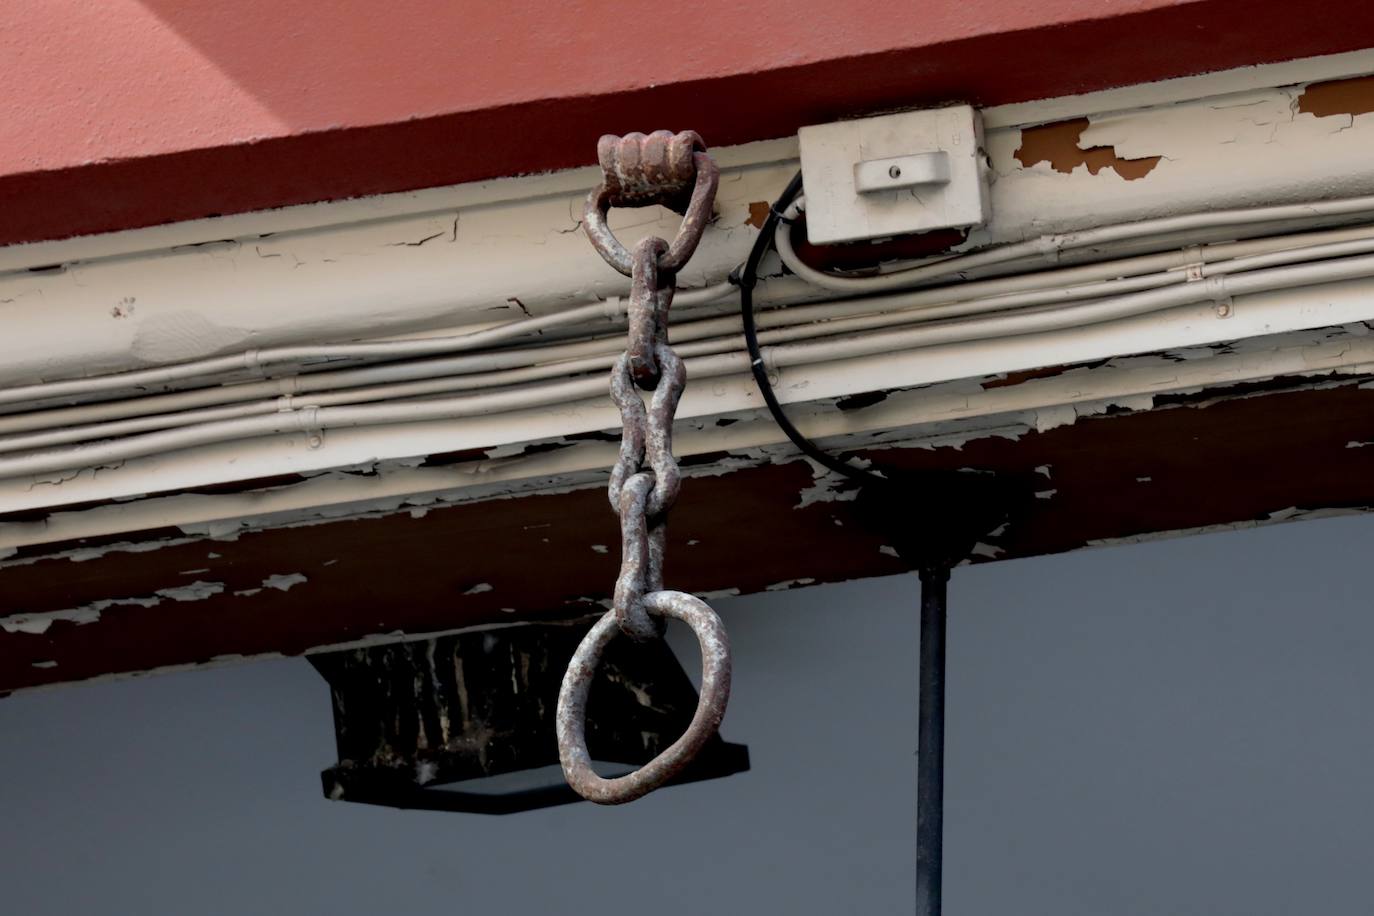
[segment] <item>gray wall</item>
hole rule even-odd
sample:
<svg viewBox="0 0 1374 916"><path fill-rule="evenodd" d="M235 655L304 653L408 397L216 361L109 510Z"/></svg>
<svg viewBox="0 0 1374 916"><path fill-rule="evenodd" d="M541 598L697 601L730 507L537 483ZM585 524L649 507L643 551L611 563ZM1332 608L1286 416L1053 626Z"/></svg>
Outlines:
<svg viewBox="0 0 1374 916"><path fill-rule="evenodd" d="M0 702L0 912L7 914L366 914L381 913L816 914L909 912L913 895L915 580L902 577L718 602L737 650L735 691L724 733L752 746L754 770L731 779L668 790L618 810L582 805L503 818L408 812L326 802L318 796L317 770L333 761L326 688L305 661L289 660L16 696ZM1374 619L1367 594L1374 518L1347 518L959 570L952 586L946 834L947 914L1366 914L1374 910L1368 879L1374 845L1374 714L1372 710Z"/></svg>

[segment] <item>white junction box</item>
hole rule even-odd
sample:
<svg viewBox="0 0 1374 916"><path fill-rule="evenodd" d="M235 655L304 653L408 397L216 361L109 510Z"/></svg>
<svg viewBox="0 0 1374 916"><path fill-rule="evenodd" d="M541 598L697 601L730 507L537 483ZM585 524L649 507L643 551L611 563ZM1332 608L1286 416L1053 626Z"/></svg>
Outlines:
<svg viewBox="0 0 1374 916"><path fill-rule="evenodd" d="M940 229L981 225L988 217L988 195L980 116L971 106L958 106L803 127L799 131L808 241L817 244L874 239Z"/></svg>

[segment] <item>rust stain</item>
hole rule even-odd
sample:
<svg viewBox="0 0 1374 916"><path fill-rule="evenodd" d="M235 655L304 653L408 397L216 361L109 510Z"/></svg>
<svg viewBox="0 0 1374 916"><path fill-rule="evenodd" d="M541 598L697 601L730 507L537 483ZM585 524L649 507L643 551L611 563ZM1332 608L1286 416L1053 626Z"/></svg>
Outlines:
<svg viewBox="0 0 1374 916"><path fill-rule="evenodd" d="M1145 177L1158 165L1162 157L1158 156L1131 158L1119 157L1112 146L1081 147L1081 136L1091 123L1087 117L1070 120L1023 129L1021 145L1014 155L1027 169L1041 162L1047 162L1055 171L1070 174L1079 166L1086 166L1090 174L1095 175L1109 167L1125 180L1135 180Z"/></svg>
<svg viewBox="0 0 1374 916"><path fill-rule="evenodd" d="M1303 91L1298 100L1298 111L1321 117L1340 115L1352 116L1374 112L1374 75L1355 78L1313 83Z"/></svg>
<svg viewBox="0 0 1374 916"><path fill-rule="evenodd" d="M759 202L751 202L749 205L749 216L745 223L747 225L761 230L765 222L770 211L770 204L764 200Z"/></svg>

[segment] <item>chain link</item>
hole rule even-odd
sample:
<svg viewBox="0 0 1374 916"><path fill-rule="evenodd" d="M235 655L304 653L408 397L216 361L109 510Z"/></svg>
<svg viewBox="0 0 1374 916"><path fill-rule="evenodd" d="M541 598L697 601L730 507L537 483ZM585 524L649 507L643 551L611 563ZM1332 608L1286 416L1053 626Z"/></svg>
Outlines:
<svg viewBox="0 0 1374 916"><path fill-rule="evenodd" d="M607 263L631 278L627 348L611 372L610 393L621 414L623 433L618 458L611 472L607 497L620 519L623 563L614 590L613 608L585 638L572 659L560 692L557 725L560 756L568 783L587 799L608 805L640 797L675 776L717 730L729 696L730 649L718 617L704 602L690 595L662 588L666 518L681 489L681 474L672 450L672 422L687 379L684 364L668 343L668 318L678 273L695 250L711 214L720 173L698 134L661 132L602 137L597 146L604 181L588 195L584 213L587 235ZM661 637L663 616L679 618L691 625L703 649L703 685L698 710L684 736L646 766L619 779L604 780L592 771L585 744L585 703L590 681L603 648L617 630L637 640ZM607 215L611 206L637 206L666 205L684 215L673 242L655 237L645 238L630 253L608 228ZM652 393L647 407L638 389Z"/></svg>

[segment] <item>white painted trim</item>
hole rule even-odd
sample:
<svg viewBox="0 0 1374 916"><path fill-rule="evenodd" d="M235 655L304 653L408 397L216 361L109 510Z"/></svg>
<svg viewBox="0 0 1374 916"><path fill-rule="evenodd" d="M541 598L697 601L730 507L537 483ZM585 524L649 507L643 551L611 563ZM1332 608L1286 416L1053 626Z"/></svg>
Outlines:
<svg viewBox="0 0 1374 916"><path fill-rule="evenodd" d="M870 359L849 360L782 371L777 388L803 432L818 439L898 435L905 441L951 442L1011 427L1030 429L1072 420L1109 402L1140 408L1159 394L1275 377L1374 372L1374 337L1363 322L1374 322L1374 280L1237 298L1231 318L1220 319L1211 306L1197 306L1085 329L975 344L953 345ZM586 442L527 458L492 442L546 441L617 426L619 417L607 400L600 398L554 408L463 420L331 432L322 448L312 449L303 435L258 439L180 452L53 478L53 484L0 480L0 504L9 510L58 509L42 523L0 523L0 549L169 526L210 534L238 530L237 519L300 513L315 517L345 515L370 506L422 505L433 498L464 502L537 488L595 485L615 457L612 445ZM789 447L777 426L759 412L758 395L748 377L729 377L690 387L682 404L674 446L680 456ZM235 480L376 464L377 476L327 475L298 486L229 496L170 496L73 513L59 511L65 505L138 498L221 482L231 462ZM983 388L976 378L1026 369L1166 351L1185 355L1183 360L1144 356L1020 385ZM888 388L909 389L863 411L837 411L823 399ZM491 460L460 467L418 468L421 456L486 447ZM1218 353L1207 345L1246 338L1251 342ZM713 419L731 413L744 421L720 429Z"/></svg>

